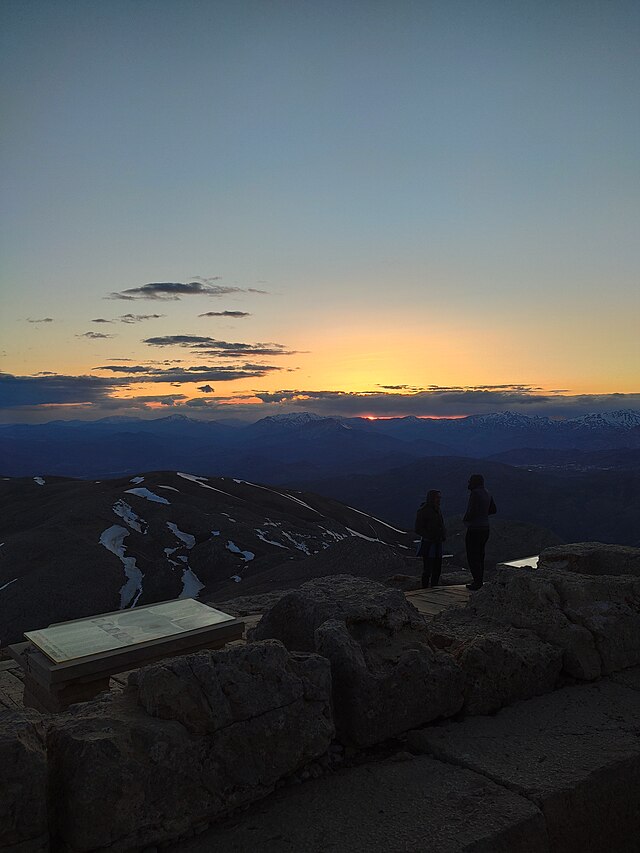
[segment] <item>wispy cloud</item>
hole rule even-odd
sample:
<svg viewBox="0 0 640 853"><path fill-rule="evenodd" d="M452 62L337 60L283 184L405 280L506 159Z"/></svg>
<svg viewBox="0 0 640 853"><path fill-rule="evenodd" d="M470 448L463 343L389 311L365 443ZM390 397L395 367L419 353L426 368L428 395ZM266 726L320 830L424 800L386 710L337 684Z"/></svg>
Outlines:
<svg viewBox="0 0 640 853"><path fill-rule="evenodd" d="M47 317L43 318L26 318L26 321L30 323L49 323L54 322L53 318Z"/></svg>
<svg viewBox="0 0 640 853"><path fill-rule="evenodd" d="M126 324L132 324L142 322L146 320L153 319L158 319L167 316L163 314L133 314L129 313L118 317L119 321Z"/></svg>
<svg viewBox="0 0 640 853"><path fill-rule="evenodd" d="M89 331L84 333L75 335L77 337L81 337L94 340L99 339L106 339L113 338L114 335L95 332Z"/></svg>
<svg viewBox="0 0 640 853"><path fill-rule="evenodd" d="M285 356L297 354L297 351L287 349L284 345L270 342L262 343L227 342L206 336L184 335L169 335L165 336L146 338L143 342L151 346L165 347L170 346L176 346L187 347L193 350L208 350L207 354L225 357L240 357L248 355L273 356Z"/></svg>
<svg viewBox="0 0 640 853"><path fill-rule="evenodd" d="M152 300L177 301L186 296L198 296L219 297L232 294L247 293L265 294L267 292L253 288L243 288L235 286L225 286L214 283L218 277L209 279L192 281L184 283L180 282L163 282L149 283L139 287L129 288L119 292L113 292L104 298L130 301L143 299Z"/></svg>
<svg viewBox="0 0 640 853"><path fill-rule="evenodd" d="M198 386L198 390L204 393L212 393L214 392L214 388L208 384L203 386Z"/></svg>
<svg viewBox="0 0 640 853"><path fill-rule="evenodd" d="M101 324L109 324L114 322L113 320L109 320L104 318L96 318L91 320L92 323Z"/></svg>
<svg viewBox="0 0 640 853"><path fill-rule="evenodd" d="M212 311L203 313L198 315L198 317L221 317L238 318L242 318L252 316L250 313L246 312L238 311L226 310L224 311L216 312Z"/></svg>

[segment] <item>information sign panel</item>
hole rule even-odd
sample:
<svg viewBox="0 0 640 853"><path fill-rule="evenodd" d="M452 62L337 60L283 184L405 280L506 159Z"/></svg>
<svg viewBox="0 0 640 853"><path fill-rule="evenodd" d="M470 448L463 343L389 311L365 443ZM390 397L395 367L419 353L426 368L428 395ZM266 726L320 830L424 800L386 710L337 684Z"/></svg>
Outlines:
<svg viewBox="0 0 640 853"><path fill-rule="evenodd" d="M73 660L107 651L135 646L147 642L186 633L193 630L214 626L236 618L193 599L180 599L171 601L63 623L39 630L25 633L26 638L56 663Z"/></svg>

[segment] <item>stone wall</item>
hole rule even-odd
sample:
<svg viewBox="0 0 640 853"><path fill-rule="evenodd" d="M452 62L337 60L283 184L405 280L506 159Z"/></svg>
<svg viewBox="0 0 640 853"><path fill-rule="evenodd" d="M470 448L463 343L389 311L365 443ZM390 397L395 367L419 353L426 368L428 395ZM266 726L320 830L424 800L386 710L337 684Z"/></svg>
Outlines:
<svg viewBox="0 0 640 853"><path fill-rule="evenodd" d="M630 672L640 664L640 578L625 574L584 574L546 567L536 570L504 569L461 610L450 610L426 623L401 592L363 579L340 576L313 581L284 596L260 621L249 644L167 660L138 671L126 691L72 707L67 713L46 717L27 711L0 715L0 766L4 785L0 805L0 848L19 853L52 849L63 852L139 850L185 836L271 793L284 781L325 759L334 749L358 751L413 733L413 745L438 759L457 761L455 741L461 725L478 726L496 712L572 684ZM558 795L535 805L544 813L547 828L524 807L522 820L533 820L543 837L554 820L559 826L558 803L572 803L570 794ZM640 771L640 749L627 751L624 779L635 779ZM585 791L575 795L587 817L591 801ZM633 694L638 705L636 741L640 730L640 696L634 683ZM617 819L625 827L630 820L623 808Z"/></svg>

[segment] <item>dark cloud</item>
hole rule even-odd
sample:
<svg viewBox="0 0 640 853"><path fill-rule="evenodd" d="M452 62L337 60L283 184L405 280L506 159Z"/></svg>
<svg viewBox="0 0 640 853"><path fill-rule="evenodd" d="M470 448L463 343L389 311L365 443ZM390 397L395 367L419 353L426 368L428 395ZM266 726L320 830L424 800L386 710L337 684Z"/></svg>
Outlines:
<svg viewBox="0 0 640 853"><path fill-rule="evenodd" d="M114 390L114 381L103 377L55 375L39 376L15 376L8 374L0 374L0 396L3 408L48 404L91 403L102 401Z"/></svg>
<svg viewBox="0 0 640 853"><path fill-rule="evenodd" d="M53 318L47 317L44 318L36 319L31 318L27 318L26 322L33 323L49 323L54 322Z"/></svg>
<svg viewBox="0 0 640 853"><path fill-rule="evenodd" d="M425 390L424 388L415 386L405 385L378 385L378 387L384 390L389 390L402 391L400 390L416 392Z"/></svg>
<svg viewBox="0 0 640 853"><path fill-rule="evenodd" d="M106 339L113 338L114 335L95 332L88 331L84 333L75 335L78 337L82 337L93 340L98 339Z"/></svg>
<svg viewBox="0 0 640 853"><path fill-rule="evenodd" d="M240 318L252 316L249 312L236 311L232 311L226 310L227 311L213 312L215 311L207 312L198 315L198 317L221 317Z"/></svg>
<svg viewBox="0 0 640 853"><path fill-rule="evenodd" d="M125 400L121 399L120 402L128 404L138 405L141 404L145 405L149 403L158 403L167 406L173 406L178 403L187 399L184 394L171 394L169 395L152 395L136 396Z"/></svg>
<svg viewBox="0 0 640 853"><path fill-rule="evenodd" d="M231 381L238 379L255 378L267 376L270 372L281 369L277 366L265 365L227 365L223 367L203 365L181 368L170 367L164 368L143 365L127 366L108 364L93 368L97 370L106 370L116 373L123 373L128 375L131 382L152 382L185 383Z"/></svg>
<svg viewBox="0 0 640 853"><path fill-rule="evenodd" d="M580 395L564 395L540 394L536 386L514 385L510 386L493 386L442 388L412 393L354 392L303 390L284 390L273 392L256 391L254 395L264 403L281 411L308 410L319 414L351 416L365 415L402 417L408 415L423 417L463 416L510 410L530 415L543 415L562 418L622 408L640 409L640 394Z"/></svg>
<svg viewBox="0 0 640 853"><path fill-rule="evenodd" d="M95 370L107 370L113 372L132 374L147 374L150 372L150 368L145 366L138 366L105 365L92 368Z"/></svg>
<svg viewBox="0 0 640 853"><path fill-rule="evenodd" d="M242 293L266 293L266 291L214 284L218 277L209 279L192 281L187 283L171 282L165 282L149 283L138 287L126 289L120 292L113 292L105 298L123 300L138 300L142 299L153 300L177 301L186 296L200 296L219 297L231 294Z"/></svg>
<svg viewBox="0 0 640 853"><path fill-rule="evenodd" d="M213 393L215 389L211 386L207 384L208 385L198 386L198 390L204 393Z"/></svg>
<svg viewBox="0 0 640 853"><path fill-rule="evenodd" d="M206 350L207 355L223 357L240 357L248 355L255 356L282 356L298 354L297 351L287 350L284 345L269 342L255 343L232 342L222 341L206 336L184 335L167 335L169 336L153 337L144 339L144 343L153 346L175 346L188 347L194 350Z"/></svg>
<svg viewBox="0 0 640 853"><path fill-rule="evenodd" d="M150 319L157 319L165 317L167 315L159 314L133 314L129 313L118 317L119 321L123 323L130 324L141 322Z"/></svg>
<svg viewBox="0 0 640 853"><path fill-rule="evenodd" d="M92 323L103 324L109 324L113 322L112 320L108 320L103 318L98 318L90 320Z"/></svg>

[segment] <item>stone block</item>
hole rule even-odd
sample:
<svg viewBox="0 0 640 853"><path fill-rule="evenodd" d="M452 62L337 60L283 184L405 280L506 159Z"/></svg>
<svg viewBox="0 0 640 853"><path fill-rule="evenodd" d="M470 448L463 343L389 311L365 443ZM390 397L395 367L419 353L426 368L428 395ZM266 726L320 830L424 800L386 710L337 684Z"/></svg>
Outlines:
<svg viewBox="0 0 640 853"><path fill-rule="evenodd" d="M409 629L398 631L391 635L383 630L376 631L374 623L366 623L365 635L358 632L356 626L330 619L316 630L316 649L330 661L333 685L333 705L338 737L345 743L363 747L384 741L437 718L452 716L462 707L463 674L450 655L432 650L425 632Z"/></svg>
<svg viewBox="0 0 640 853"><path fill-rule="evenodd" d="M552 691L557 686L561 671L563 654L560 649L544 642L532 631L505 626L496 621L480 618L469 607L446 610L429 622L429 633L432 643L450 653L465 675L463 712L470 714L489 714L518 700L523 700Z"/></svg>
<svg viewBox="0 0 640 853"><path fill-rule="evenodd" d="M329 662L316 655L290 655L279 642L269 642L171 659L141 670L137 676L138 686L76 708L51 720L47 737L52 803L53 831L57 846L64 851L128 851L176 839L238 807L260 799L273 790L278 781L326 752L335 731L330 713Z"/></svg>
<svg viewBox="0 0 640 853"><path fill-rule="evenodd" d="M333 687L333 705L338 737L345 743L363 748L401 734L411 728L442 716L451 716L462 707L463 674L451 656L432 648L424 620L401 591L385 587L372 581L346 576L335 576L310 582L286 596L267 613L254 631L253 637L274 636L292 649L313 649L330 661Z"/></svg>
<svg viewBox="0 0 640 853"><path fill-rule="evenodd" d="M223 849L227 853L282 853L286 851L310 853L442 853L548 853L549 849L543 818L538 808L524 797L502 788L478 774L425 757L417 757L412 760L386 761L341 771L294 788L282 789L247 813L172 848L173 853L206 853Z"/></svg>
<svg viewBox="0 0 640 853"><path fill-rule="evenodd" d="M469 610L479 618L534 632L541 640L562 650L564 672L569 676L583 680L592 680L610 672L640 663L640 579L629 576L590 576L546 569L516 571L505 569L498 571L494 581L475 594Z"/></svg>
<svg viewBox="0 0 640 853"><path fill-rule="evenodd" d="M409 733L409 746L447 762L476 772L535 803L544 815L552 853L637 853L640 834L640 813L638 795L640 788L640 693L605 679L594 684L571 687L506 708L493 717L469 717L459 723L448 723Z"/></svg>

